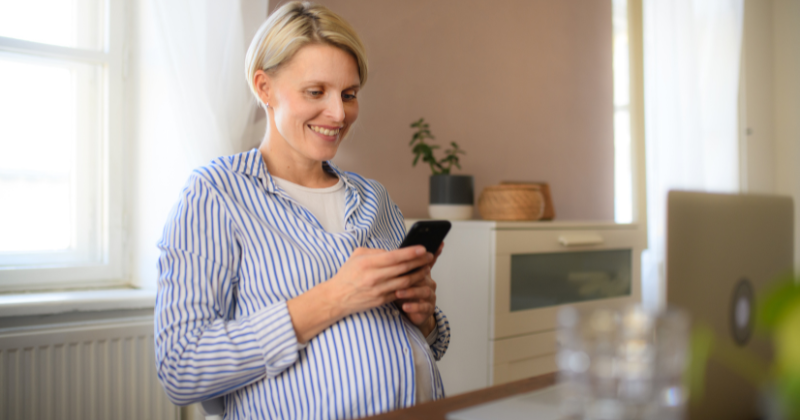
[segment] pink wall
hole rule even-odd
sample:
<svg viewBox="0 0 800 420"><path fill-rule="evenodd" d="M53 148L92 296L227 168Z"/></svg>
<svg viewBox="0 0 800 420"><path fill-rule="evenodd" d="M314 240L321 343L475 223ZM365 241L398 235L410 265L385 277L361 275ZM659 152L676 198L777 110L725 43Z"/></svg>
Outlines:
<svg viewBox="0 0 800 420"><path fill-rule="evenodd" d="M437 142L443 146L454 140L469 153L462 158L462 173L475 175L476 197L484 187L505 180L549 181L559 220L613 220L613 166L611 2L578 0L506 0L502 1L430 0L365 1L361 0L318 0L348 20L358 30L367 47L370 67L369 80L360 95L360 117L350 137L343 143L335 161L341 167L381 181L407 217L426 217L429 170L425 167L411 168L412 155L408 146L412 131L408 124L422 116L429 121Z"/></svg>

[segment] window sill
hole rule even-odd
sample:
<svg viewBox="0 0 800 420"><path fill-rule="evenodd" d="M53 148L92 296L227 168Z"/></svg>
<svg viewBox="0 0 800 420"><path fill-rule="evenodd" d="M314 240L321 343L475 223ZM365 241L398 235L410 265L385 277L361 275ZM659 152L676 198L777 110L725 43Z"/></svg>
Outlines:
<svg viewBox="0 0 800 420"><path fill-rule="evenodd" d="M104 290L66 291L35 293L27 293L0 295L0 317L60 314L70 312L84 312L131 309L155 308L156 291L144 289L106 289Z"/></svg>

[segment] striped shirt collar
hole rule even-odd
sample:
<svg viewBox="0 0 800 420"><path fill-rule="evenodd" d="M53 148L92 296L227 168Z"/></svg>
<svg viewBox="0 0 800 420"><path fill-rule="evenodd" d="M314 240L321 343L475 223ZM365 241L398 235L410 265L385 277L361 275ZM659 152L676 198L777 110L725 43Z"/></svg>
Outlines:
<svg viewBox="0 0 800 420"><path fill-rule="evenodd" d="M231 169L242 174L261 179L266 191L273 194L277 194L279 190L267 168L260 151L256 148L249 151L228 157ZM345 188L355 192L357 190L349 178L347 174L330 161L324 161L322 164L325 171L334 174L343 181Z"/></svg>

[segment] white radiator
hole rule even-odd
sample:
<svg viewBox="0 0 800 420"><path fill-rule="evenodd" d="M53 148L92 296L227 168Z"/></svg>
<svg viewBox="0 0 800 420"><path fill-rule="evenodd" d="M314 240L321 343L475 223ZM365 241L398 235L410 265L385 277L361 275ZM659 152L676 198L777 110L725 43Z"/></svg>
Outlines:
<svg viewBox="0 0 800 420"><path fill-rule="evenodd" d="M156 376L154 358L153 317L149 316L108 322L98 321L4 330L0 335L0 419L69 419L82 420L129 419L178 420L180 410L168 400Z"/></svg>

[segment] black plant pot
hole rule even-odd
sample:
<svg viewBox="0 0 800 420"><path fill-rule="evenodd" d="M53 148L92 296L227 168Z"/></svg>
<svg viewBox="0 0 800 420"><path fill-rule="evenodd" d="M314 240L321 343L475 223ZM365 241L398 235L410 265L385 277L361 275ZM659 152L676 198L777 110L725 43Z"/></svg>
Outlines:
<svg viewBox="0 0 800 420"><path fill-rule="evenodd" d="M430 178L430 189L429 214L431 218L435 219L458 220L467 220L472 218L474 199L474 185L473 176L469 175L432 175Z"/></svg>

